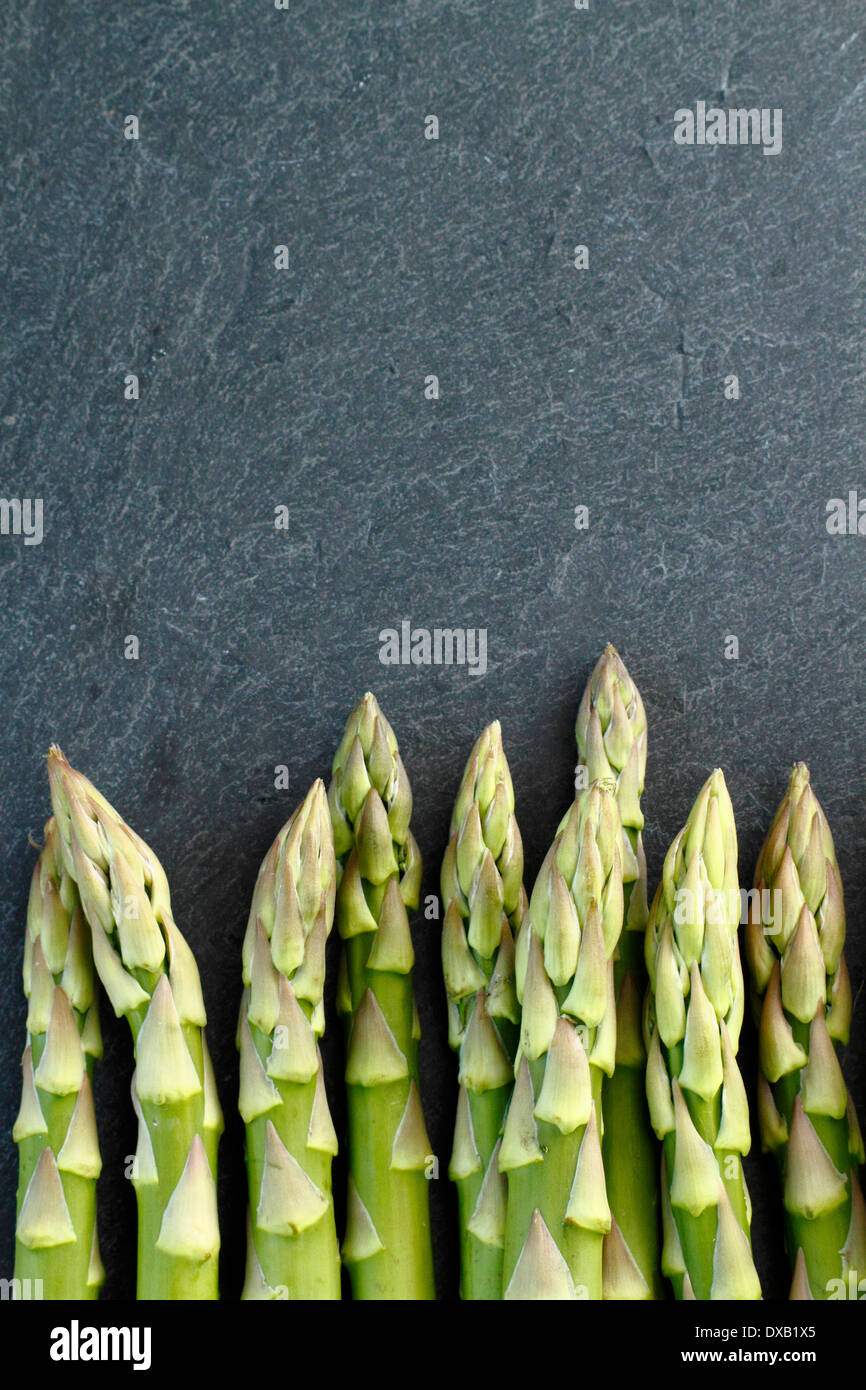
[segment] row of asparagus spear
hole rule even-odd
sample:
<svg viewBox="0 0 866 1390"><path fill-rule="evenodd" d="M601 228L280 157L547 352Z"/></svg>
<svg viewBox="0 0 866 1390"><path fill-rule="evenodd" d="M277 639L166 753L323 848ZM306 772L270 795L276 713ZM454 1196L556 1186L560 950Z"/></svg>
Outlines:
<svg viewBox="0 0 866 1390"><path fill-rule="evenodd" d="M714 770L669 850L651 907L641 833L647 733L643 701L617 653L608 646L592 674L578 711L576 790L528 898L513 787L497 722L476 741L459 788L441 869L442 957L450 1042L459 1059L450 1177L458 1191L463 1299L659 1299L668 1280L676 1299L760 1299L742 1160L752 1146L749 1106L736 1055L747 1002L739 945L741 904L734 816L722 773ZM339 1300L345 1264L356 1300L423 1300L435 1297L429 1214L430 1183L436 1172L420 1096L410 913L419 906L422 860L411 830L412 792L392 728L369 693L354 710L334 759L329 791L318 780L270 847L257 877L242 954L238 1107L245 1126L249 1197L245 1300ZM104 1277L96 1234L96 1185L101 1166L91 1080L101 1052L96 981L130 1027L135 1065L130 1092L139 1134L132 1174L138 1205L138 1298L214 1300L218 1295L217 1151L223 1120L205 1037L206 1016L196 960L173 919L167 880L156 856L91 784L53 747L47 756L52 808L29 897L23 974L28 1006L20 1111L13 1130L20 1155L15 1275L52 1299L97 1298ZM852 993L844 959L845 912L831 833L802 764L797 765L761 852L743 934L760 1055L757 1109L761 1146L778 1159L793 1299L828 1298L866 1271L866 1215L858 1179L863 1143L836 1052L849 1038ZM338 1239L331 1176L338 1140L328 1106L322 1059L326 946L334 921L342 943L336 994L345 1033L348 1175L342 1242Z"/></svg>

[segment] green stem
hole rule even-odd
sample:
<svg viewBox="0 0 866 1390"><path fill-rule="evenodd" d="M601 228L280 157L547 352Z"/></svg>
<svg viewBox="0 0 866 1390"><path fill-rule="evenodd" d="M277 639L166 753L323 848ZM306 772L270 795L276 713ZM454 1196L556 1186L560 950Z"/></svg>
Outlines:
<svg viewBox="0 0 866 1390"><path fill-rule="evenodd" d="M390 1166L393 1141L408 1099L408 1082L400 1081L374 1087L348 1086L348 1101L351 1173L360 1197L369 1214L384 1248L377 1254L349 1265L354 1296L358 1300L418 1301L434 1299L428 1181L422 1171L396 1171Z"/></svg>
<svg viewBox="0 0 866 1390"><path fill-rule="evenodd" d="M540 1209L544 1198L543 1171L547 1158L539 1127L539 1146L544 1154L544 1162L537 1161L510 1170L508 1174L508 1193L503 1271L503 1291L507 1287L524 1246L534 1210ZM546 1057L541 1057L530 1063L530 1073L534 1095L538 1095L543 1080ZM557 1227L551 1225L542 1210L542 1214L555 1240Z"/></svg>
<svg viewBox="0 0 866 1390"><path fill-rule="evenodd" d="M718 1220L716 1206L710 1206L696 1218L680 1208L674 1208L674 1216L680 1240L684 1261L695 1299L705 1301L710 1299L713 1274L713 1258ZM669 1176L674 1171L675 1137L672 1131L664 1139L665 1157ZM677 1297L682 1298L682 1282L678 1281Z"/></svg>
<svg viewBox="0 0 866 1390"><path fill-rule="evenodd" d="M91 1262L96 1226L96 1180L60 1170L59 1174L65 1200L76 1238L74 1242L33 1249L15 1238L15 1279L23 1281L22 1293L33 1300L98 1300L102 1279L91 1282ZM20 1214L26 1192L43 1150L49 1148L56 1158L62 1149L78 1100L78 1092L59 1096L37 1087L37 1097L49 1133L29 1136L19 1141L19 1179L15 1211ZM34 1034L30 1039L34 1070L38 1067L46 1042L47 1034ZM88 1056L85 1063L92 1083L93 1058ZM80 1029L84 1020L77 1015Z"/></svg>
<svg viewBox="0 0 866 1390"><path fill-rule="evenodd" d="M609 1204L628 1248L647 1284L653 1299L664 1297L659 1262L658 1203L658 1142L648 1123L640 1122L647 1115L644 1072L642 1068L617 1065L612 1077L605 1077L603 1091L603 1110L605 1130L602 1146Z"/></svg>
<svg viewBox="0 0 866 1390"><path fill-rule="evenodd" d="M663 1298L660 1259L659 1205L659 1147L650 1123L645 1084L645 1057L636 1066L618 1057L613 1075L604 1079L602 1109L604 1124L602 1147L608 1199L613 1217L653 1299ZM643 999L647 985L643 932L626 928L621 935L614 970L615 995L619 1002L624 977L630 973L639 998ZM626 891L626 921L632 889ZM636 832L629 831L630 838L636 838Z"/></svg>
<svg viewBox="0 0 866 1390"><path fill-rule="evenodd" d="M352 1019L366 991L371 989L393 1037L408 1063L408 1075L400 1080L371 1086L351 1085L347 1086L350 1171L359 1197L384 1249L363 1259L347 1258L355 1300L427 1300L435 1298L429 1214L429 1181L423 1169L395 1169L392 1165L393 1144L409 1099L411 1081L418 1076L418 1042L413 1029L414 1008L411 976L367 969L367 961L376 933L363 933L346 940L346 955L352 1002Z"/></svg>
<svg viewBox="0 0 866 1390"><path fill-rule="evenodd" d="M461 1237L461 1296L464 1300L499 1301L502 1297L504 1249L481 1241L466 1229L476 1205L487 1170L486 1164L479 1172L457 1180ZM469 1105L476 1145L480 1156L489 1163L500 1134L508 1097L508 1088L501 1087L480 1093L469 1092Z"/></svg>
<svg viewBox="0 0 866 1390"><path fill-rule="evenodd" d="M281 1080L273 1081L281 1100L280 1106L264 1113L246 1126L246 1151L250 1208L252 1215L252 1236L260 1267L266 1283L287 1301L339 1301L341 1297L340 1261L334 1221L331 1180L332 1154L309 1148L307 1141L318 1083L315 1076L310 1082L295 1084ZM290 1236L262 1231L255 1220L265 1166L267 1127L269 1122L273 1124L285 1148L299 1163L307 1175L328 1200L328 1208L314 1224ZM272 1038L250 1023L251 1034L262 1063L266 1064L272 1045Z"/></svg>
<svg viewBox="0 0 866 1390"><path fill-rule="evenodd" d="M842 1273L841 1252L846 1244L851 1218L851 1184L849 1176L847 1199L833 1210L812 1219L795 1212L785 1211L786 1245L793 1266L798 1250L802 1249L811 1292L816 1300L827 1300L830 1283L839 1279ZM848 1146L848 1120L813 1114L808 1118L839 1173L850 1174L851 1164ZM800 1093L803 1069L796 1068L780 1078L774 1089L776 1104L790 1128L795 1100ZM790 1018L794 1039L804 1048L808 1048L809 1028L799 1020ZM783 1188L788 1164L792 1161L789 1146L785 1143L776 1152Z"/></svg>
<svg viewBox="0 0 866 1390"><path fill-rule="evenodd" d="M201 1125L202 1111L200 1097L192 1100L164 1107L143 1102L141 1109L151 1142L158 1178L157 1183L137 1183L138 1215L138 1275L137 1298L144 1301L216 1299L217 1295L217 1262L212 1260L193 1265L188 1259L164 1253L156 1247L166 1207L183 1172L187 1156Z"/></svg>
<svg viewBox="0 0 866 1390"><path fill-rule="evenodd" d="M157 1245L167 1206L183 1174L194 1140L203 1133L204 1104L203 1091L188 1100L160 1106L147 1101L139 1102L144 1123L149 1135L157 1178L153 1181L135 1181L138 1210L138 1266L137 1299L141 1301L208 1301L218 1299L218 1260L214 1258L199 1261L160 1250ZM200 1079L203 1075L202 1037L200 1028L185 1025L183 1029L185 1039ZM138 1029L133 1027L137 1043Z"/></svg>
<svg viewBox="0 0 866 1390"><path fill-rule="evenodd" d="M715 1148L721 1117L721 1090L710 1100L704 1100L689 1091L683 1091L684 1096L697 1132L713 1149L720 1174L738 1222L750 1240L750 1233L741 1156L737 1153ZM696 1300L710 1300L714 1269L714 1255L718 1225L718 1208L713 1204L696 1217L682 1208L674 1208L674 1214L687 1270ZM670 1132L664 1140L668 1174L674 1172L675 1135ZM678 1046L669 1050L670 1064L679 1070L682 1065L682 1048Z"/></svg>
<svg viewBox="0 0 866 1390"><path fill-rule="evenodd" d="M74 1243L42 1249L30 1249L16 1239L15 1252L15 1279L29 1281L22 1292L31 1300L96 1300L100 1291L99 1283L89 1284L88 1279L95 1224L95 1184L93 1180L64 1172L61 1177L65 1200L76 1236ZM31 1176L44 1145L32 1139L23 1141L21 1151L27 1146L27 1167ZM18 1191L18 1210L26 1191L26 1182L21 1182Z"/></svg>
<svg viewBox="0 0 866 1390"><path fill-rule="evenodd" d="M800 1248L803 1252L810 1287L815 1300L827 1300L832 1281L839 1281L842 1271L841 1252L846 1244L851 1214L850 1198L832 1211L812 1220L795 1213L786 1213L787 1240L789 1252L794 1257ZM864 1271L858 1271L858 1276L862 1277ZM845 1167L839 1171L849 1171Z"/></svg>
<svg viewBox="0 0 866 1390"><path fill-rule="evenodd" d="M603 1234L566 1223L565 1219L578 1157L586 1126L579 1126L568 1134L562 1134L555 1125L540 1120L537 1125L537 1138L544 1160L509 1171L509 1181L503 1287L507 1287L525 1243L534 1210L538 1210L568 1266L578 1298L599 1301L602 1297ZM546 1055L532 1062L530 1069L535 1095L540 1092L546 1064ZM596 1101L601 1092L601 1073L592 1066L592 1089Z"/></svg>

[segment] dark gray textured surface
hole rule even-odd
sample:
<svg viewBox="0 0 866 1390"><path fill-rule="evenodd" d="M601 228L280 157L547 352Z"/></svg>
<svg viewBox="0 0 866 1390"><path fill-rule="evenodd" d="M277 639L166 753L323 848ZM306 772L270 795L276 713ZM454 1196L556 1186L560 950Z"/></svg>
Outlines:
<svg viewBox="0 0 866 1390"><path fill-rule="evenodd" d="M55 738L158 851L169 873L177 918L200 959L223 1107L233 1115L239 947L256 864L312 777L325 773L351 704L372 687L396 729L416 794L415 828L434 893L452 798L469 747L485 721L500 716L515 779L530 882L570 795L575 703L602 644L614 640L641 687L650 719L647 838L651 879L710 767L724 767L738 816L745 879L794 759L805 758L836 835L849 909L849 960L856 992L865 971L863 537L827 535L824 505L862 481L864 12L859 0L681 4L644 0L575 11L566 0L391 4L294 0L287 15L265 0L51 6L14 0L2 10L4 257L0 493L45 499L43 545L0 536L3 1008L0 1125L1 1273L11 1272L16 1157L11 1141L24 1022L18 964L32 852L26 843L48 814L42 754ZM101 1226L111 1296L133 1290L134 1200L120 1167L133 1146L126 1030L106 1018L107 1056L99 1081L106 1168ZM434 926L417 925L425 1105L436 1150L447 1159L454 1095ZM416 624L487 628L490 668L483 680L456 669L381 667L376 634L407 616ZM672 113L699 100L784 109L784 150L677 148ZM232 1121L222 1147L223 1294L236 1298L241 1281L244 1190L240 1127ZM785 1294L773 1175L759 1159L750 1165L758 1259L768 1295ZM433 1187L440 1291L457 1290L452 1197L445 1178ZM863 1011L845 1069L862 1115L866 1110ZM123 400L125 373L140 374L141 400ZM290 793L273 791L276 763L290 767ZM276 505L290 507L289 537L273 530ZM290 245L291 270L274 271L275 244ZM571 267L574 244L590 247L589 271ZM738 373L742 399L724 400L723 378ZM575 504L590 506L589 532L574 531ZM126 114L140 116L141 139L122 138ZM724 660L724 635L739 636L740 660ZM424 400L426 374L439 375L441 399ZM122 658L128 633L140 636L140 660ZM439 142L423 139L426 114L440 119Z"/></svg>

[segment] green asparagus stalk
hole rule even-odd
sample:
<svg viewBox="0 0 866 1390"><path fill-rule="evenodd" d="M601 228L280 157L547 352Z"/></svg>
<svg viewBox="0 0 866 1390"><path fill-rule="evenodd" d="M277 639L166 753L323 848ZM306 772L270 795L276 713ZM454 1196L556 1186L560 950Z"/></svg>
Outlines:
<svg viewBox="0 0 866 1390"><path fill-rule="evenodd" d="M604 1135L602 1149L612 1225L605 1238L604 1297L611 1300L639 1300L662 1298L659 1258L658 1146L650 1124L645 1091L646 1054L642 1036L642 1005L647 983L643 944L648 916L646 863L642 840L644 819L640 806L646 763L646 717L641 696L614 647L608 644L591 674L577 715L578 781L582 787L597 780L613 787L627 839L626 854L634 861L624 873L624 927L614 959L617 1030L616 1066L603 1083Z"/></svg>
<svg viewBox="0 0 866 1390"><path fill-rule="evenodd" d="M132 1179L138 1202L138 1298L144 1300L209 1300L217 1298L219 1237L215 1183L217 1147L223 1123L204 1035L206 1018L198 971L190 948L174 923L166 875L154 854L83 775L74 770L56 746L48 754L48 772L64 870L74 878L90 930L95 967L117 1017L126 1016L133 1036L136 1065L132 1100L140 1124Z"/></svg>
<svg viewBox="0 0 866 1390"><path fill-rule="evenodd" d="M83 918L75 883L63 865L54 818L45 827L45 845L34 869L28 906L23 975L28 1004L27 1044L22 1061L22 1100L12 1134L19 1150L15 1275L22 1296L52 1300L96 1300L104 1278L96 1231L96 1182L102 1167L95 1121L92 1086L93 1063L102 1053L89 932Z"/></svg>
<svg viewBox="0 0 866 1390"><path fill-rule="evenodd" d="M759 1115L762 1149L774 1152L779 1165L786 1216L786 1236L793 1276L792 1298L845 1297L852 1271L855 1285L866 1273L866 1227L857 1173L864 1156L860 1129L837 1057L836 1044L848 1042L851 1012L851 990L844 957L845 913L841 880L829 826L811 787L809 769L802 762L793 769L788 786L758 860L746 934L746 951L759 1025Z"/></svg>
<svg viewBox="0 0 866 1390"><path fill-rule="evenodd" d="M340 1266L331 1187L331 1166L338 1145L327 1102L319 1040L324 1030L325 945L333 923L336 880L333 834L324 784L318 779L271 847L258 874L243 950L244 991L239 1025L240 1077L239 1110L245 1123L250 1210L245 1300L340 1300Z"/></svg>
<svg viewBox="0 0 866 1390"><path fill-rule="evenodd" d="M612 1226L601 1153L603 1077L613 1072L616 1047L613 959L623 922L622 825L613 792L596 781L578 797L563 820L534 886L527 917L516 944L516 984L522 1007L516 1079L500 1145L499 1166L508 1179L504 1273L504 1299L603 1297L603 1243Z"/></svg>
<svg viewBox="0 0 866 1390"><path fill-rule="evenodd" d="M741 1161L750 1148L749 1110L736 1056L743 1014L744 988L737 933L740 911L736 832L732 807L721 770L715 770L704 786L684 826L671 845L665 860L662 879L650 912L646 941L650 988L646 1018L647 1092L651 1122L664 1148L663 1211L665 1235L662 1264L678 1299L751 1300L762 1297L750 1245L750 1206Z"/></svg>
<svg viewBox="0 0 866 1390"><path fill-rule="evenodd" d="M354 709L335 757L328 796L337 856L342 869L336 900L337 925L344 945L336 1004L346 1023L349 1153L347 1228L341 1253L349 1271L356 1300L424 1300L435 1298L429 1218L428 1173L433 1162L418 1089L418 1049L420 1030L412 983L414 955L407 910L418 906L422 865L418 848L409 828L413 796L393 731L369 692Z"/></svg>
<svg viewBox="0 0 866 1390"><path fill-rule="evenodd" d="M504 1114L512 1088L519 1013L514 981L514 939L526 913L522 843L514 812L514 793L498 721L486 728L471 751L456 799L440 880L445 913L442 942L443 969L448 1001L451 1045L459 1052L459 1092L453 1149L449 1173L458 1190L461 1243L461 1297L470 1300L502 1299L506 1182L498 1167L498 1147Z"/></svg>

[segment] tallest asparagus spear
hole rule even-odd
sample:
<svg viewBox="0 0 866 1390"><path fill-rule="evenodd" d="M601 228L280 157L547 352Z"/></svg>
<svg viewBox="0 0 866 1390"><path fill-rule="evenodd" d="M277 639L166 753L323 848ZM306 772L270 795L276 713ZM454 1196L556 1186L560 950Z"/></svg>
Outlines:
<svg viewBox="0 0 866 1390"><path fill-rule="evenodd" d="M411 978L414 956L407 910L418 906L422 861L409 827L413 799L395 736L372 694L366 694L350 717L335 758L329 796L336 854L343 868L336 901L336 921L345 944L337 1002L349 1028L346 1079L348 1090L350 1173L344 1259L349 1268L356 1300L421 1300L434 1298L427 1168L431 1158L417 1083L419 1028Z"/></svg>
<svg viewBox="0 0 866 1390"><path fill-rule="evenodd" d="M140 1123L133 1179L138 1201L138 1298L146 1300L209 1300L218 1297L217 1257L219 1246L215 1183L216 1153L222 1119L204 1036L205 1014L198 972L191 950L173 921L167 880L158 859L84 776L73 769L57 747L48 752L49 780L64 866L75 880L91 932L94 964L117 1017L125 1015L132 1031L136 1062L132 1099Z"/></svg>
<svg viewBox="0 0 866 1390"><path fill-rule="evenodd" d="M660 1298L662 1294L659 1265L658 1199L658 1148L649 1121L644 1082L646 1054L642 1038L641 1011L647 980L644 958L644 937L648 915L646 866L641 833L645 821L640 806L646 763L646 717L641 696L615 648L608 644L590 676L577 714L576 737L579 753L578 773L584 787L595 780L612 785L634 864L631 874L624 874L624 923L614 963L617 1028L616 1067L603 1084L603 1158L613 1225L605 1237L605 1298L615 1300Z"/></svg>

